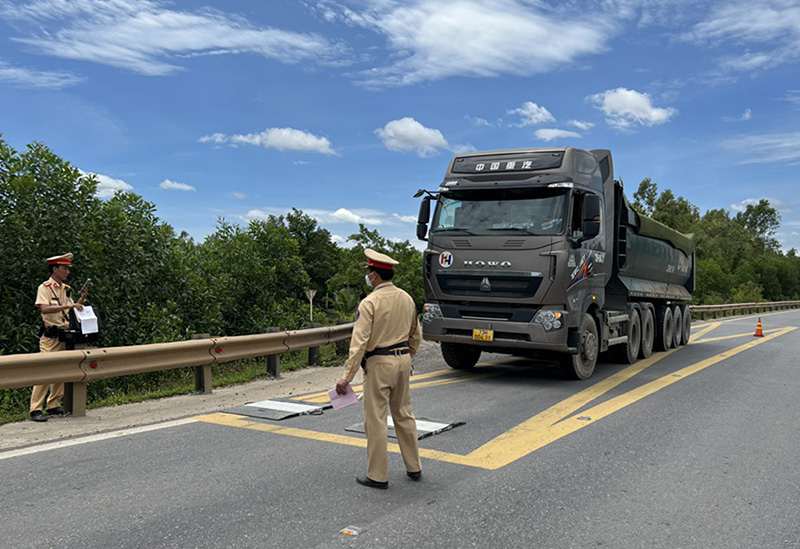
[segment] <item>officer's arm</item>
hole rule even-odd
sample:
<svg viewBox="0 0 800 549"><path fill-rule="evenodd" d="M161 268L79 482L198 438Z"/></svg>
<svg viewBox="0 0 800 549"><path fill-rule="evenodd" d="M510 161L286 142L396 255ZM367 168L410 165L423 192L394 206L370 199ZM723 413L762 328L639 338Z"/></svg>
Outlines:
<svg viewBox="0 0 800 549"><path fill-rule="evenodd" d="M80 308L79 306L73 303L71 303L64 305L37 305L43 314L47 314L64 311L68 310L75 307Z"/></svg>
<svg viewBox="0 0 800 549"><path fill-rule="evenodd" d="M35 306L38 307L43 314L50 314L68 310L74 306L71 302L63 305L59 304L51 304L50 299L51 295L47 289L41 285L37 292L37 296Z"/></svg>
<svg viewBox="0 0 800 549"><path fill-rule="evenodd" d="M417 351L421 343L422 337L421 330L416 314L416 310L412 314L412 319L410 331L408 340L410 353L413 356Z"/></svg>
<svg viewBox="0 0 800 549"><path fill-rule="evenodd" d="M366 347L370 338L374 313L372 302L365 300L360 305L358 311L358 316L355 322L351 338L349 353L349 357L345 362L345 372L343 378L350 382L353 380L360 366L362 357L366 351Z"/></svg>

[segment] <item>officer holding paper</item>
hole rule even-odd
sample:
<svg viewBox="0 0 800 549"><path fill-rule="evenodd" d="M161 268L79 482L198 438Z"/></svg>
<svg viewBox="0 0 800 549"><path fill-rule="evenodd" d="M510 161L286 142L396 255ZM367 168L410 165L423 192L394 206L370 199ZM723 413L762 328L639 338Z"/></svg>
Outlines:
<svg viewBox="0 0 800 549"><path fill-rule="evenodd" d="M59 333L69 328L69 310L73 308L81 311L88 291L86 285L82 288L77 302L73 301L72 288L65 283L70 271L73 254L68 253L46 259L50 272L50 278L38 287L35 305L40 310L42 317L39 344L40 352L55 352L64 350L65 342L59 337ZM64 408L59 404L65 390L62 382L48 385L38 385L33 387L30 402L30 419L37 422L47 421L48 416L64 416ZM42 407L47 397L47 416L42 411ZM48 387L50 392L48 397L47 395Z"/></svg>
<svg viewBox="0 0 800 549"><path fill-rule="evenodd" d="M343 377L336 382L336 393L345 394L348 383L352 382L365 357L363 412L367 446L368 468L366 477L356 477L360 485L381 489L388 489L387 460L387 406L391 411L397 438L409 479L419 480L422 474L418 448L416 424L411 407L409 381L411 373L411 357L416 353L421 341L421 332L413 299L404 291L396 287L391 281L397 261L386 255L368 248L364 250L367 260L366 283L374 289L359 305Z"/></svg>

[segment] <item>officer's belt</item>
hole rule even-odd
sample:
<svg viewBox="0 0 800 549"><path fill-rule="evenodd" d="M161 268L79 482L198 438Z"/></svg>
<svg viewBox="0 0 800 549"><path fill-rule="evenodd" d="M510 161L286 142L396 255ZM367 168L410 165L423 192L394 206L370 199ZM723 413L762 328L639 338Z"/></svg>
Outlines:
<svg viewBox="0 0 800 549"><path fill-rule="evenodd" d="M404 341L393 345L382 347L377 347L371 351L365 351L365 358L367 359L373 356L392 356L390 355L398 356L408 354L410 353L409 345L407 341Z"/></svg>

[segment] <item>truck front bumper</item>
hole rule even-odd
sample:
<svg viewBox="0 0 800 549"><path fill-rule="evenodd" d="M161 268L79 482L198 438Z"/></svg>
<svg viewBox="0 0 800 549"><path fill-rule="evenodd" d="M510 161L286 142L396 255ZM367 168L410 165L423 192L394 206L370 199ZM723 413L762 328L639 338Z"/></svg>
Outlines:
<svg viewBox="0 0 800 549"><path fill-rule="evenodd" d="M576 352L568 344L567 318L563 318L562 327L554 330L546 330L542 324L533 321L523 322L470 318L455 318L428 315L423 317L422 327L424 340L466 344L483 347L488 351L514 349L551 351L563 353ZM474 330L492 330L492 341L486 341L473 338Z"/></svg>

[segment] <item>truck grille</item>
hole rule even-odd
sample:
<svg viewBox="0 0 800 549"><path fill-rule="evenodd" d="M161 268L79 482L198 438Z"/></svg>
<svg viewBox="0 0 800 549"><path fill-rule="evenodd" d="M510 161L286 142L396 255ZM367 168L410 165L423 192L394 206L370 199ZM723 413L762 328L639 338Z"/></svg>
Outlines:
<svg viewBox="0 0 800 549"><path fill-rule="evenodd" d="M488 273L484 274L472 274L438 273L436 277L439 285L444 293L454 296L489 297L504 298L529 298L534 296L542 280L542 276L518 276Z"/></svg>

